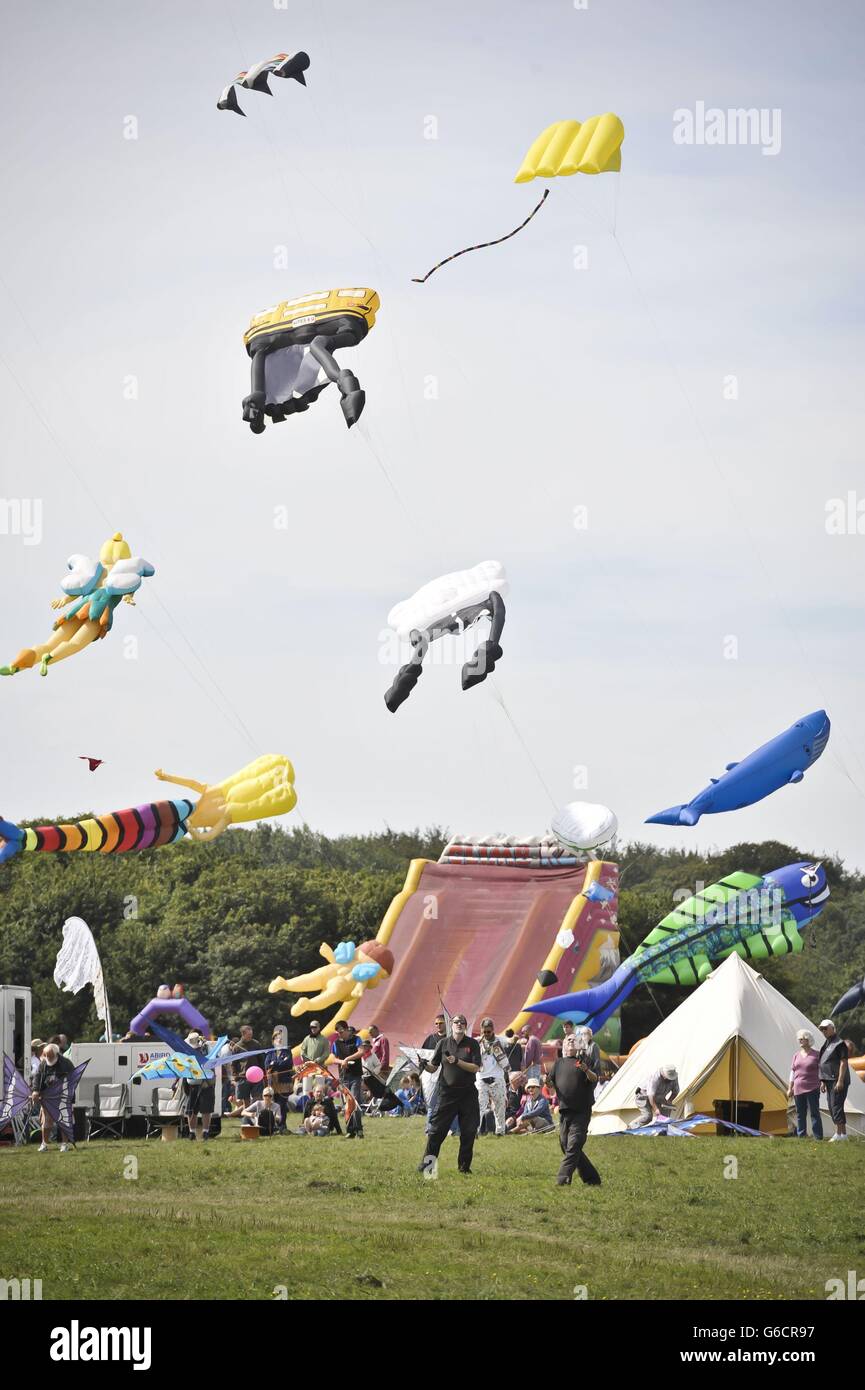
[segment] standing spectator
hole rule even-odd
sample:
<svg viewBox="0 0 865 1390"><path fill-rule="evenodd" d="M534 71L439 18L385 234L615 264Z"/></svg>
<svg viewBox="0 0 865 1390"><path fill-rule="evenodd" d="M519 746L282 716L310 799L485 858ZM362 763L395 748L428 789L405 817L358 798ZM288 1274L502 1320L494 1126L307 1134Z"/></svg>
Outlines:
<svg viewBox="0 0 865 1390"><path fill-rule="evenodd" d="M360 1042L361 1061L363 1082L372 1098L379 1101L379 1109L383 1112L398 1110L401 1104L396 1093L387 1086L385 1078L387 1073L373 1050L373 1043L370 1038Z"/></svg>
<svg viewBox="0 0 865 1390"><path fill-rule="evenodd" d="M540 1078L541 1074L542 1050L540 1041L537 1037L531 1034L529 1025L525 1025L519 1032L523 1047L523 1068L527 1078Z"/></svg>
<svg viewBox="0 0 865 1390"><path fill-rule="evenodd" d="M427 1113L426 1134L431 1133L433 1117L437 1099L439 1076L431 1067L421 1068L421 1082ZM422 1044L422 1050L430 1051L434 1053L439 1044L447 1035L447 1030L444 1014L440 1012L434 1020L434 1030L424 1040Z"/></svg>
<svg viewBox="0 0 865 1390"><path fill-rule="evenodd" d="M593 1040L593 1031L588 1025L584 1025L576 1030L578 1053L584 1053L590 1069L599 1075L601 1068L601 1055L599 1047Z"/></svg>
<svg viewBox="0 0 865 1390"><path fill-rule="evenodd" d="M200 1082L191 1082L184 1079L182 1085L186 1100L185 1105L188 1128L188 1138L195 1142L196 1134L197 1116L201 1115L202 1125L202 1143L210 1139L210 1124L215 1105L215 1082L212 1076ZM190 1053L202 1064L208 1053L207 1042L199 1032L193 1031L183 1040Z"/></svg>
<svg viewBox="0 0 865 1390"><path fill-rule="evenodd" d="M70 1074L74 1069L70 1060L62 1056L56 1043L48 1043L42 1051L39 1067L32 1082L31 1100L41 1103L42 1093L55 1081ZM41 1105L40 1118L42 1137L39 1152L48 1151L50 1137L55 1124L45 1107ZM62 1127L58 1126L59 1152L68 1152L69 1144L65 1139Z"/></svg>
<svg viewBox="0 0 865 1390"><path fill-rule="evenodd" d="M636 1087L635 1096L639 1109L638 1115L628 1128L637 1129L671 1115L673 1102L680 1089L676 1067L669 1063L653 1073L641 1086Z"/></svg>
<svg viewBox="0 0 865 1390"><path fill-rule="evenodd" d="M357 1107L347 1125L347 1138L364 1137L362 1119L363 1089L363 1070L360 1040L344 1019L336 1023L336 1035L331 1046L331 1053L337 1059L343 1084L348 1088L357 1103Z"/></svg>
<svg viewBox="0 0 865 1390"><path fill-rule="evenodd" d="M797 1137L807 1138L807 1118L810 1111L813 1138L819 1140L823 1138L822 1123L819 1106L820 1092L820 1081L819 1072L820 1056L813 1046L813 1036L807 1029L797 1032L798 1051L793 1055L787 1092L787 1096L795 1101Z"/></svg>
<svg viewBox="0 0 865 1390"><path fill-rule="evenodd" d="M231 1070L236 1100L241 1107L261 1098L263 1082L251 1083L245 1078L248 1068L256 1064L256 1060L250 1057L231 1065ZM242 1025L238 1042L232 1044L232 1052L241 1053L262 1050L258 1041L254 1038L251 1026Z"/></svg>
<svg viewBox="0 0 865 1390"><path fill-rule="evenodd" d="M390 1070L390 1046L388 1038L383 1035L376 1024L371 1024L368 1031L374 1053L381 1064L382 1075L385 1081Z"/></svg>
<svg viewBox="0 0 865 1390"><path fill-rule="evenodd" d="M440 1039L432 1059L423 1063L425 1070L441 1070L435 1114L432 1118L432 1129L428 1136L425 1155L418 1170L425 1173L431 1172L430 1159L437 1160L441 1146L454 1119L459 1119L460 1131L458 1169L462 1174L470 1175L475 1137L479 1121L478 1099L475 1078L481 1067L480 1043L466 1034L466 1018L458 1013L452 1018L451 1034Z"/></svg>
<svg viewBox="0 0 865 1390"><path fill-rule="evenodd" d="M277 1025L273 1030L272 1047L265 1055L263 1064L269 1086L272 1090L275 1104L278 1110L280 1130L286 1128L288 1104L293 1088L294 1080L294 1064L291 1050L288 1045L288 1033L285 1025Z"/></svg>
<svg viewBox="0 0 865 1390"><path fill-rule="evenodd" d="M503 1042L508 1058L508 1069L511 1074L515 1072L522 1072L523 1064L523 1045L511 1027L505 1031Z"/></svg>
<svg viewBox="0 0 865 1390"><path fill-rule="evenodd" d="M321 1033L321 1026L318 1020L311 1020L309 1027L309 1032L302 1041L300 1047L300 1055L305 1063L315 1063L322 1066L327 1066L331 1053L330 1045ZM303 1093L306 1097L311 1094L317 1083L316 1074L311 1072L302 1079Z"/></svg>
<svg viewBox="0 0 865 1390"><path fill-rule="evenodd" d="M481 1058L481 1067L476 1080L478 1095L481 1133L487 1112L491 1109L494 1119L495 1134L502 1137L505 1133L506 1094L508 1081L508 1060L503 1044L495 1034L493 1020L487 1017L482 1020L482 1029L479 1043Z"/></svg>
<svg viewBox="0 0 865 1390"><path fill-rule="evenodd" d="M563 1056L554 1063L547 1077L555 1089L559 1104L559 1140L563 1156L556 1181L558 1185L570 1185L575 1168L583 1183L589 1185L599 1185L601 1181L599 1174L583 1151L588 1130L597 1075L589 1068L584 1058L579 1056L576 1039L571 1037L563 1039Z"/></svg>
<svg viewBox="0 0 865 1390"><path fill-rule="evenodd" d="M835 1128L835 1133L829 1141L847 1140L845 1102L850 1080L849 1063L849 1054L846 1043L837 1033L833 1021L825 1018L819 1026L825 1040L819 1052L819 1074L821 1089L826 1093L828 1106Z"/></svg>
<svg viewBox="0 0 865 1390"><path fill-rule="evenodd" d="M557 1058L562 1057L563 1047L563 1042L565 1038L574 1036L576 1027L575 1023L571 1020L565 1020L563 1023L563 1036L557 1040L556 1047Z"/></svg>
<svg viewBox="0 0 865 1390"><path fill-rule="evenodd" d="M31 1078L35 1076L39 1069L41 1062L41 1053L46 1044L38 1037L31 1040L30 1074Z"/></svg>

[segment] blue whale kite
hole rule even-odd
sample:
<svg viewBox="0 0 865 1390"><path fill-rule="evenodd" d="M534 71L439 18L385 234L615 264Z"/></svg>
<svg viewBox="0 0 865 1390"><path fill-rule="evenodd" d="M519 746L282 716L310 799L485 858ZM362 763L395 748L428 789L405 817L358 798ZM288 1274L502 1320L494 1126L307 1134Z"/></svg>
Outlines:
<svg viewBox="0 0 865 1390"><path fill-rule="evenodd" d="M677 805L648 817L646 823L695 826L703 814L736 810L759 801L789 783L801 783L805 772L822 754L827 744L831 725L825 710L820 710L803 717L788 729L745 757L741 762L728 764L725 773L697 794L689 803Z"/></svg>
<svg viewBox="0 0 865 1390"><path fill-rule="evenodd" d="M692 985L701 983L711 971L712 963L735 952L747 960L762 960L803 950L800 930L819 915L831 895L824 869L819 865L799 861L762 876L737 871L693 896L667 915L605 983L528 1006L526 1012L545 1014L588 1025L596 1032L641 983Z"/></svg>

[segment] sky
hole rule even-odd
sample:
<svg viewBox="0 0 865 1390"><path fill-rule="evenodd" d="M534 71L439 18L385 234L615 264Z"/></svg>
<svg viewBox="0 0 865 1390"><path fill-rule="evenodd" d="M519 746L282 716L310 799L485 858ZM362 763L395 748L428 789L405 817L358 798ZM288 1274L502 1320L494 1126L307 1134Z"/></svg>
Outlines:
<svg viewBox="0 0 865 1390"><path fill-rule="evenodd" d="M0 814L13 821L117 809L159 797L154 768L216 782L263 752L285 752L295 763L299 805L284 824L305 822L328 835L440 825L460 833L541 834L556 807L578 798L611 805L625 840L707 848L773 838L865 868L862 616L865 493L861 454L863 355L861 56L865 13L857 3L594 0L436 0L147 0L82 0L77 5L4 8L6 213L0 228L0 397L4 442L0 480L0 660L47 639L68 555L95 552L116 529L156 568L106 641L49 671L0 681L4 760ZM342 284L375 287L382 307L371 336L339 359L357 372L368 399L360 425L348 432L332 386L309 411L254 437L240 418L250 376L242 336L252 314L283 299ZM393 716L382 702L395 670L385 628L389 608L437 575L495 558L510 575L503 659L483 686L460 691L461 646L443 642L409 701ZM801 784L689 830L642 825L648 814L692 797L726 766L818 707L833 719L830 747ZM621 173L514 185L513 177L534 137L552 121L613 110L625 124ZM214 105L234 72L278 51L309 52L308 87L274 81L274 97L243 92L244 120ZM678 143L673 134L698 107L765 110L774 143ZM420 286L411 281L458 248L503 235L529 214L546 185L551 196L528 228L502 245L459 258ZM105 760L92 775L80 754Z"/></svg>

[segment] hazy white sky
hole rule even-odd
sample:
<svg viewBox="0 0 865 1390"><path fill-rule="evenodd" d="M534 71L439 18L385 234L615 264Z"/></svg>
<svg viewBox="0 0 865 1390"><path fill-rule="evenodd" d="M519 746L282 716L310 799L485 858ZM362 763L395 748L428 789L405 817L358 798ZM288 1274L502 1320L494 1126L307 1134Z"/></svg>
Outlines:
<svg viewBox="0 0 865 1390"><path fill-rule="evenodd" d="M107 641L40 678L33 672L0 683L5 751L0 812L12 820L118 808L159 795L155 766L215 781L264 750L289 753L296 765L300 816L328 833L441 823L460 830L542 831L555 804L581 796L614 806L625 836L671 845L779 838L865 866L862 610L864 534L827 535L826 503L865 490L861 457L863 370L861 55L865 17L858 3L593 0L581 11L569 0L296 0L280 10L269 0L85 0L73 6L6 6L0 394L5 446L0 496L42 504L41 538L0 533L0 658L46 638L68 554L93 551L116 528L158 569ZM368 394L362 425L348 433L332 387L310 411L254 438L239 417L249 373L241 336L253 311L313 289L346 284L374 285L382 299L379 323L351 359ZM492 682L463 695L457 656L434 663L396 717L382 703L394 671L378 659L387 610L435 574L498 558L512 578L503 658ZM799 786L689 832L641 825L646 815L696 794L706 780L805 713L824 705L834 722L829 750ZM421 287L410 281L452 250L508 232L534 207L544 185L511 182L529 143L550 121L617 110L626 126L622 176L553 180L546 207L518 238L450 264ZM781 149L673 143L674 111L698 105L780 110ZM245 121L214 109L221 88L240 66L297 47L310 52L309 88L275 81L273 99L244 92ZM574 768L586 766L588 789L574 791ZM106 759L92 777L79 753Z"/></svg>

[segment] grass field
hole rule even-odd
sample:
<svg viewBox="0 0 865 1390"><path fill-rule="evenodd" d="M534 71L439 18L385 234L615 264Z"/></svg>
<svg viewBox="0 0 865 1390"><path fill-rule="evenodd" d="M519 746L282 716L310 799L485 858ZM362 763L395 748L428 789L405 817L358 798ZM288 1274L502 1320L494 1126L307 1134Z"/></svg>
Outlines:
<svg viewBox="0 0 865 1390"><path fill-rule="evenodd" d="M601 1188L555 1187L558 1144L555 1135L479 1140L471 1178L456 1173L455 1140L444 1145L438 1179L430 1182L415 1171L424 1146L422 1120L368 1120L365 1140L284 1138L245 1144L231 1126L211 1144L99 1141L67 1154L39 1154L35 1147L0 1152L0 1277L41 1278L44 1299L272 1299L281 1286L291 1299L571 1299L583 1284L590 1299L824 1299L826 1280L858 1268L865 1275L865 1228L861 1206L865 1145L786 1141L600 1138L589 1141L588 1151L605 1180ZM727 1155L738 1158L738 1178L724 1178Z"/></svg>

